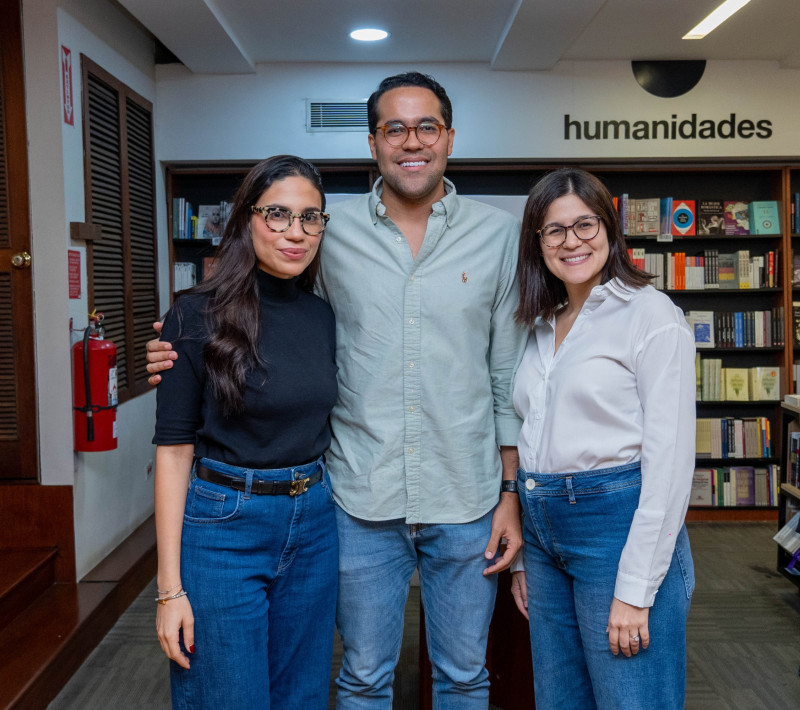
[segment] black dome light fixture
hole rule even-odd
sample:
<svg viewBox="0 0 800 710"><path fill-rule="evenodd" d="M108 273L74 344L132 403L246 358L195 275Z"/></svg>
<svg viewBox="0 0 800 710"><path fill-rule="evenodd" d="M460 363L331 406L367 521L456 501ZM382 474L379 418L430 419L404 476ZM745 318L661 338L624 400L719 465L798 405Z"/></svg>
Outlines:
<svg viewBox="0 0 800 710"><path fill-rule="evenodd" d="M651 61L632 61L631 64L634 76L637 82L644 90L653 95L663 98L673 98L686 94L698 84L704 73L706 65L706 60L655 60Z"/></svg>

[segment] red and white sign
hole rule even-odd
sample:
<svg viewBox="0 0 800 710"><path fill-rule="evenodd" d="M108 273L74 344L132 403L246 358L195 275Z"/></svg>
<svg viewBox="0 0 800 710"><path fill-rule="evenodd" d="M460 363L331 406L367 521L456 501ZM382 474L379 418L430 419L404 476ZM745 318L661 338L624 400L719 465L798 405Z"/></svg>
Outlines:
<svg viewBox="0 0 800 710"><path fill-rule="evenodd" d="M69 299L81 299L81 254L79 250L68 249L68 267Z"/></svg>
<svg viewBox="0 0 800 710"><path fill-rule="evenodd" d="M65 123L71 126L74 126L74 106L72 88L72 62L71 51L62 44L60 56L62 83L63 109L63 118Z"/></svg>

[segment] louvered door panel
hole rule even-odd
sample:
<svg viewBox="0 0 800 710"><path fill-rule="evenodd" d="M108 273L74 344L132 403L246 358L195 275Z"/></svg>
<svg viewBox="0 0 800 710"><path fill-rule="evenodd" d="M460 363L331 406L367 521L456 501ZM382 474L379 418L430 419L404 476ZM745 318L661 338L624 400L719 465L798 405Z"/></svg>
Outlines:
<svg viewBox="0 0 800 710"><path fill-rule="evenodd" d="M92 306L104 314L105 335L118 347L118 390L120 402L148 389L144 343L153 337L152 322L158 318L152 106L119 81L86 58L82 57L85 92L85 141L89 148L86 155L87 212L92 222L102 227L103 237L90 246L90 258Z"/></svg>
<svg viewBox="0 0 800 710"><path fill-rule="evenodd" d="M103 314L105 334L117 347L118 389L122 391L128 387L127 364L127 346L125 336L125 284L123 218L123 199L119 94L115 89L91 74L88 78L88 152L91 202L90 221L102 227L103 237L91 245L92 308Z"/></svg>

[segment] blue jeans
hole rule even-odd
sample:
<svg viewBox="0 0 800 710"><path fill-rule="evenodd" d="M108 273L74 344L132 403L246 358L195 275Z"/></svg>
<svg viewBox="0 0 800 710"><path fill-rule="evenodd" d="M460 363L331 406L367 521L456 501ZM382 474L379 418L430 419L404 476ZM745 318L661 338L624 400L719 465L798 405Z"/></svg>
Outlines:
<svg viewBox="0 0 800 710"><path fill-rule="evenodd" d="M536 704L537 710L651 710L678 710L684 707L686 672L686 622L694 586L694 570L685 525L679 533L672 562L649 613L650 647L629 658L611 653L605 631L614 592L618 564L638 502L642 482L639 463L593 471L561 474L546 474L518 471L518 482L524 515L524 547ZM525 484L530 479L537 483L531 491Z"/></svg>
<svg viewBox="0 0 800 710"><path fill-rule="evenodd" d="M367 708L391 710L394 672L401 648L404 613L411 578L415 568L419 568L422 603L424 607L427 639L433 674L433 707L438 710L487 708L489 680L485 664L487 638L496 592L496 576L484 577L481 572L490 564L483 555L490 536L492 513L466 524L407 524L402 520L372 522L352 517L337 506L336 511L340 539L338 627L343 643L343 665L338 679L337 709L344 710Z"/></svg>
<svg viewBox="0 0 800 710"><path fill-rule="evenodd" d="M292 468L265 470L242 469L201 458L202 464L226 474L245 478L246 490L242 492L197 479L193 473L186 503L181 546L181 577L194 613L195 653L187 655L192 666L188 671L170 662L173 708L180 710L270 709L321 710L328 706L336 598L338 545L333 501L327 471L322 480L300 495L251 495L250 488L254 480L297 480L325 468L322 460Z"/></svg>

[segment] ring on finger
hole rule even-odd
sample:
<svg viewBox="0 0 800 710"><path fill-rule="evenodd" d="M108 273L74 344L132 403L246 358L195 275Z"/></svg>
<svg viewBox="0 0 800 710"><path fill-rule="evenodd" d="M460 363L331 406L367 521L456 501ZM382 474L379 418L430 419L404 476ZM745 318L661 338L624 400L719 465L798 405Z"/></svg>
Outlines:
<svg viewBox="0 0 800 710"><path fill-rule="evenodd" d="M640 637L637 633L637 635L630 636L630 639L632 642L639 643L640 639Z"/></svg>

